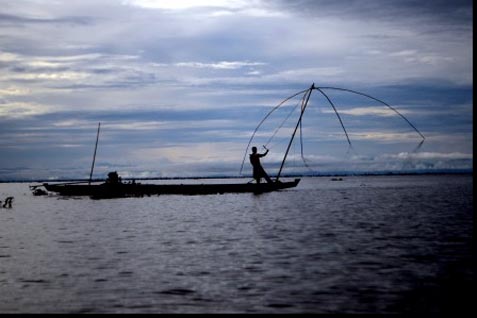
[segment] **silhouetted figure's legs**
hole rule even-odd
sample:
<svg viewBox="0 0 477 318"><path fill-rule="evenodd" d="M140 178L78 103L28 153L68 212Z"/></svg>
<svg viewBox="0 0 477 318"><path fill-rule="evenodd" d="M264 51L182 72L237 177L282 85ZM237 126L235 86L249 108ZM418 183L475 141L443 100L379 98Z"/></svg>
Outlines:
<svg viewBox="0 0 477 318"><path fill-rule="evenodd" d="M265 171L263 176L267 182L268 183L272 183L273 182L266 172Z"/></svg>

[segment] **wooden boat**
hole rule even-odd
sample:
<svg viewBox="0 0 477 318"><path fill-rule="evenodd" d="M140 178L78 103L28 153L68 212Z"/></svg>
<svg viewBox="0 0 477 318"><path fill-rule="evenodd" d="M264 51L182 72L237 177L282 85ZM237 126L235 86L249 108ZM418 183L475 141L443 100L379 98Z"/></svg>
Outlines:
<svg viewBox="0 0 477 318"><path fill-rule="evenodd" d="M44 183L40 185L30 187L35 196L39 191L38 187L44 187L47 191L56 193L65 196L89 196L94 199L118 198L123 197L140 197L154 195L202 195L232 193L251 193L258 194L296 187L301 179L296 179L292 181L283 182L279 180L280 174L283 164L274 182L258 183L249 182L245 183L197 184L141 184L134 181L123 183L116 171L110 172L105 182L100 184L91 184L97 146L99 137L100 123L98 129L92 167L91 166L90 178L88 182L79 182L54 184ZM284 160L286 159L286 153Z"/></svg>
<svg viewBox="0 0 477 318"><path fill-rule="evenodd" d="M272 183L232 183L210 184L156 184L126 183L119 182L115 183L106 182L101 184L54 184L44 183L43 186L47 191L54 192L64 196L87 196L98 199L105 198L128 197L138 197L154 195L202 195L213 194L236 193L250 193L259 194L283 189L296 187L300 180L298 178L288 182L276 181Z"/></svg>

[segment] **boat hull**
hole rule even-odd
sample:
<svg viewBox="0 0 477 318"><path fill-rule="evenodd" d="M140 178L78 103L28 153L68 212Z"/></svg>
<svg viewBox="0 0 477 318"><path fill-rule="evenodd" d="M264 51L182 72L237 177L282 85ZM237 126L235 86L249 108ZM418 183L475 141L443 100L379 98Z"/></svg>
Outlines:
<svg viewBox="0 0 477 318"><path fill-rule="evenodd" d="M43 185L48 191L57 193L64 196L88 196L96 198L133 197L137 197L155 195L202 195L213 194L236 193L253 193L257 194L262 193L276 191L283 189L296 187L301 179L296 179L293 181L285 182L263 183L259 184L253 183L209 184L139 184L129 183L109 184L105 183L97 185L77 184L52 184L44 183Z"/></svg>

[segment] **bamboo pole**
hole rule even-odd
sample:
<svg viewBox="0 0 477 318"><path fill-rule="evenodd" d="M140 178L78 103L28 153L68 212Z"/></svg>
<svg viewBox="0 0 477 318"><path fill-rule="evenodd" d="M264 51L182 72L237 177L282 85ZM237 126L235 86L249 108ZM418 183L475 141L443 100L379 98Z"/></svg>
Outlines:
<svg viewBox="0 0 477 318"><path fill-rule="evenodd" d="M98 143L100 130L100 123L99 121L98 126L97 135L95 147L94 151L93 160L90 173L88 184L89 185L91 184L92 178L95 162L95 161L97 150Z"/></svg>
<svg viewBox="0 0 477 318"><path fill-rule="evenodd" d="M278 173L276 177L276 181L278 181L289 151L296 133L301 123L303 115L309 101L312 92L314 88L315 90L314 82L311 87L309 89L308 94L304 103L301 110L300 116L290 140L283 159Z"/></svg>

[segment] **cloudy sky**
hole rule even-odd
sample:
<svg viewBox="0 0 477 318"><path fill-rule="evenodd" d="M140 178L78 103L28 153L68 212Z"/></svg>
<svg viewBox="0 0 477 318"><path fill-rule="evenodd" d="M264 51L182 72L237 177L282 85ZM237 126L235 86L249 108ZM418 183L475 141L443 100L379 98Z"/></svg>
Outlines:
<svg viewBox="0 0 477 318"><path fill-rule="evenodd" d="M125 177L136 177L238 175L252 133L264 116L284 99L311 86L347 88L371 95L391 105L407 118L427 139L419 148L421 138L403 119L384 105L362 96L330 89L323 90L336 106L352 144L350 148L336 115L325 97L313 90L301 129L291 149L286 168L288 172L302 172L410 170L472 169L473 124L472 1L350 0L335 1L327 0L268 1L254 0L50 0L0 1L0 180L43 178L88 178L99 121L101 128L94 176L102 179L108 171L116 170ZM275 172L297 119L303 94L282 105L260 128L251 145L267 145L271 152L262 161L271 174ZM250 174L250 165L245 161L243 174Z"/></svg>

